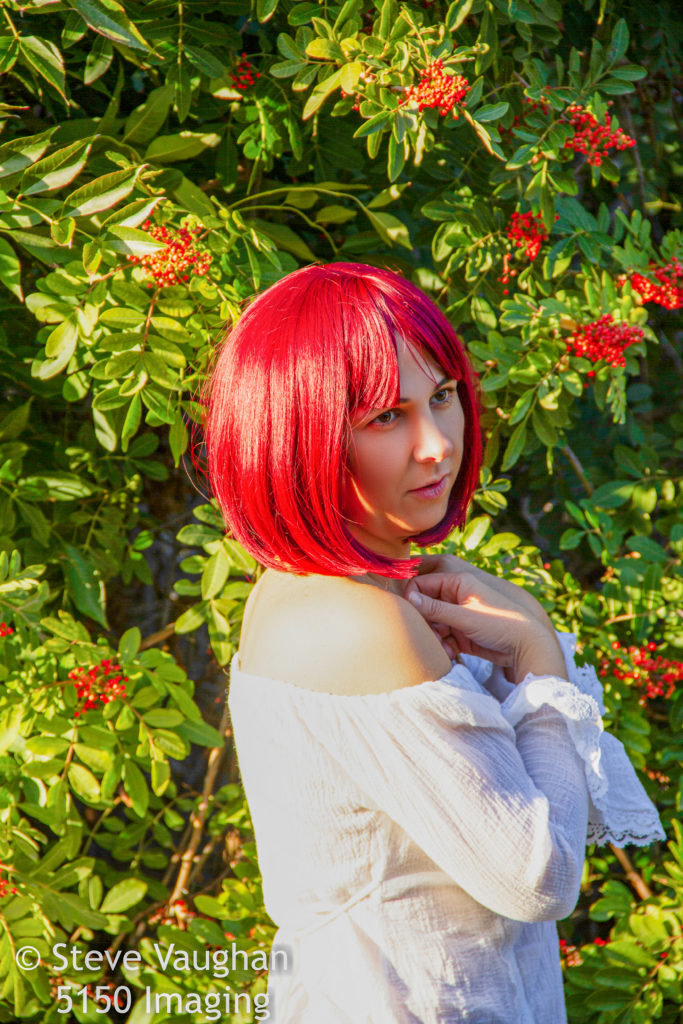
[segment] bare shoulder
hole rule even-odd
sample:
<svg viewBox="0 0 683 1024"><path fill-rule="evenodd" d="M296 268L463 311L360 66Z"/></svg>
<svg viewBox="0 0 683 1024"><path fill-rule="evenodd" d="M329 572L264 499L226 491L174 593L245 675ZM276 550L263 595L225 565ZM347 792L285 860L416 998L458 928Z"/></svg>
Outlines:
<svg viewBox="0 0 683 1024"><path fill-rule="evenodd" d="M244 672L285 681L304 688L348 695L384 692L442 677L451 669L451 662L422 616L403 598L370 585L350 580L317 576L285 578L283 573L265 573L250 595L245 611L240 648L240 666Z"/></svg>

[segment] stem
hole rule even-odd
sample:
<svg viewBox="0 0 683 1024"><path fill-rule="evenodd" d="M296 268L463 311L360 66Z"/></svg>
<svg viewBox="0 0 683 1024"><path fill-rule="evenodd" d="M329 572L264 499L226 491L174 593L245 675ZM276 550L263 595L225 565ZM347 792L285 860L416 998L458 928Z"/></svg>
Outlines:
<svg viewBox="0 0 683 1024"><path fill-rule="evenodd" d="M589 497L593 494L594 488L586 476L582 465L580 461L569 445L565 445L565 447L561 449L562 453L566 456L580 480L585 490Z"/></svg>
<svg viewBox="0 0 683 1024"><path fill-rule="evenodd" d="M3 13L8 24L10 28L12 34L15 40L19 41L19 35L15 27L13 22L8 13L6 9L3 6Z"/></svg>
<svg viewBox="0 0 683 1024"><path fill-rule="evenodd" d="M190 840L180 859L180 867L173 890L169 898L169 903L176 901L185 890L192 868L196 852L199 846L209 806L209 798L212 793L217 773L226 747L213 747L209 755L205 780L200 801L196 811L191 820L191 826L192 830ZM221 718L219 729L221 736L225 735L228 722L228 705L226 700Z"/></svg>
<svg viewBox="0 0 683 1024"><path fill-rule="evenodd" d="M652 893L640 874L635 869L633 865L625 851L610 843L610 848L617 858L624 870L627 880L641 900L651 899Z"/></svg>

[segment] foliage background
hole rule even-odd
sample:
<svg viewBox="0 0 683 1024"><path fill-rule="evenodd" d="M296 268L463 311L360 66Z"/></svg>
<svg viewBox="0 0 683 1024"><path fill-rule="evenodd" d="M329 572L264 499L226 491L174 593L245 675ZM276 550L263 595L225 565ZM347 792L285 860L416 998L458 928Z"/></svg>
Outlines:
<svg viewBox="0 0 683 1024"><path fill-rule="evenodd" d="M2 292L0 456L0 686L0 1020L57 1021L57 986L72 993L74 1020L204 1020L200 1014L145 1016L141 992L265 992L264 971L235 971L224 984L203 973L160 972L152 942L202 953L232 941L251 954L268 948L274 929L264 912L249 816L238 781L224 701L224 669L237 645L244 601L260 569L228 536L187 459L188 435L199 416L195 398L223 327L253 293L306 262L344 259L387 265L414 278L459 325L481 377L487 439L486 465L468 526L443 546L536 592L559 628L579 633L583 657L604 669L608 725L624 743L665 823L669 846L589 850L579 906L560 926L570 1021L583 1024L678 1020L683 997L683 841L681 555L680 277L668 308L633 285L681 256L681 209L674 182L681 172L681 14L673 0L650 5L604 0L454 0L329 2L165 0L3 0L1 7L0 268ZM637 143L595 164L570 148L572 102L619 126ZM626 349L624 367L580 357L566 347L576 331L606 315L643 335ZM144 969L54 973L50 948L57 940L104 951L140 949ZM446 73L464 75L469 89L449 114L418 108L414 92L427 65L441 59ZM73 673L107 695L106 658L120 664L127 693L83 711ZM516 247L506 231L514 213L533 213L538 247ZM135 1001L130 1013L104 1012L106 985L130 987ZM12 955L27 940L39 949L45 965L24 974ZM82 990L87 981L103 998L98 1006ZM251 1021L242 1009L225 1019Z"/></svg>

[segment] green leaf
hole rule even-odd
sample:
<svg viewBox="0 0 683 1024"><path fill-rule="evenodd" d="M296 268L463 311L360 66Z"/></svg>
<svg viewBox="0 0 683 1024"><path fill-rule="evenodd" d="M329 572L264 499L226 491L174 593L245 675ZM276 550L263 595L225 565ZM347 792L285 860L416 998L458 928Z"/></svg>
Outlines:
<svg viewBox="0 0 683 1024"><path fill-rule="evenodd" d="M188 432L181 412L179 410L169 432L169 442L174 461L174 465L178 467L181 459L188 446L189 440Z"/></svg>
<svg viewBox="0 0 683 1024"><path fill-rule="evenodd" d="M104 584L98 571L89 555L66 541L62 541L66 564L63 568L68 594L78 609L84 614L108 629L109 625L107 621L105 609L106 600Z"/></svg>
<svg viewBox="0 0 683 1024"><path fill-rule="evenodd" d="M229 918L229 913L226 905L220 902L216 898L200 894L193 899L196 907L199 912L208 916L220 920Z"/></svg>
<svg viewBox="0 0 683 1024"><path fill-rule="evenodd" d="M100 78L109 68L113 60L114 52L111 41L100 36L98 36L95 41L92 48L87 57L84 73L84 84L89 85Z"/></svg>
<svg viewBox="0 0 683 1024"><path fill-rule="evenodd" d="M269 20L275 12L277 8L279 0L257 0L256 7L256 16L258 24L263 24Z"/></svg>
<svg viewBox="0 0 683 1024"><path fill-rule="evenodd" d="M131 801L132 808L139 817L144 818L147 811L149 800L149 791L145 777L135 762L129 759L124 763L123 777L124 787Z"/></svg>
<svg viewBox="0 0 683 1024"><path fill-rule="evenodd" d="M58 91L66 101L64 63L61 53L52 42L33 36L21 36L19 45L22 57L36 73L44 79Z"/></svg>
<svg viewBox="0 0 683 1024"><path fill-rule="evenodd" d="M312 116L320 107L328 96L336 89L340 87L341 81L341 70L337 70L323 81L318 83L314 88L304 107L301 119L306 120Z"/></svg>
<svg viewBox="0 0 683 1024"><path fill-rule="evenodd" d="M0 146L0 178L14 174L37 162L48 147L52 135L56 130L56 126L37 135L26 138L19 138Z"/></svg>
<svg viewBox="0 0 683 1024"><path fill-rule="evenodd" d="M497 321L495 313L491 305L483 297L475 296L471 301L471 310L473 318L476 322L481 323L486 329L495 329L497 326Z"/></svg>
<svg viewBox="0 0 683 1024"><path fill-rule="evenodd" d="M69 0L70 5L78 12L86 23L97 33L116 43L122 44L135 49L149 50L149 45L142 36L136 26L129 20L122 5L112 0Z"/></svg>
<svg viewBox="0 0 683 1024"><path fill-rule="evenodd" d="M68 769L68 776L71 787L76 796L88 803L98 803L100 799L100 786L96 778L88 768L71 762Z"/></svg>
<svg viewBox="0 0 683 1024"><path fill-rule="evenodd" d="M363 67L362 62L358 61L354 61L343 66L340 70L340 79L341 89L348 94L352 93L355 89L358 83Z"/></svg>
<svg viewBox="0 0 683 1024"><path fill-rule="evenodd" d="M139 171L127 168L103 175L76 190L65 199L62 216L81 217L92 215L115 205L130 194L135 184Z"/></svg>
<svg viewBox="0 0 683 1024"><path fill-rule="evenodd" d="M496 104L486 105L479 108L473 113L474 119L479 122L486 122L501 119L507 112L509 105L506 101Z"/></svg>
<svg viewBox="0 0 683 1024"><path fill-rule="evenodd" d="M624 56L628 47L629 39L629 31L625 19L621 18L616 22L613 30L608 53L608 60L610 64Z"/></svg>
<svg viewBox="0 0 683 1024"><path fill-rule="evenodd" d="M24 195L32 195L38 193L57 190L74 180L86 164L88 156L92 147L92 142L85 144L80 140L73 144L55 152L33 165L30 170L25 173L22 187ZM39 175L39 180L26 187L27 180L35 175ZM70 161L77 153L78 159Z"/></svg>
<svg viewBox="0 0 683 1024"><path fill-rule="evenodd" d="M46 757L53 757L65 752L69 748L70 744L68 740L55 736L34 736L26 741L26 750L35 755Z"/></svg>
<svg viewBox="0 0 683 1024"><path fill-rule="evenodd" d="M455 0L455 2L451 3L446 14L445 21L446 28L451 32L455 32L470 13L474 0Z"/></svg>
<svg viewBox="0 0 683 1024"><path fill-rule="evenodd" d="M320 37L316 37L311 40L306 47L305 53L314 59L339 60L345 58L338 44L333 40Z"/></svg>
<svg viewBox="0 0 683 1024"><path fill-rule="evenodd" d="M159 760L153 760L151 764L151 784L153 792L158 796L162 795L168 786L171 777L170 766L167 761Z"/></svg>
<svg viewBox="0 0 683 1024"><path fill-rule="evenodd" d="M221 139L220 135L213 133L207 133L184 131L180 133L156 137L150 144L145 154L145 160L161 163L188 160L198 155L207 149L218 145Z"/></svg>
<svg viewBox="0 0 683 1024"><path fill-rule="evenodd" d="M261 233L275 242L278 248L286 252L290 252L298 258L305 261L315 262L317 258L310 248L298 234L285 224L279 224L273 221L266 221L260 218L254 218L253 222Z"/></svg>
<svg viewBox="0 0 683 1024"><path fill-rule="evenodd" d="M661 545L649 537L641 536L627 538L626 545L631 551L638 552L643 558L650 562L663 564L669 561L670 557Z"/></svg>
<svg viewBox="0 0 683 1024"><path fill-rule="evenodd" d="M355 132L353 138L361 138L383 130L388 127L391 122L394 115L392 111L382 111L362 123L360 127Z"/></svg>
<svg viewBox="0 0 683 1024"><path fill-rule="evenodd" d="M229 70L227 66L218 59L211 51L204 48L185 44L183 48L183 52L201 73L210 78L221 78L227 75Z"/></svg>
<svg viewBox="0 0 683 1024"><path fill-rule="evenodd" d="M13 249L4 239L0 237L0 280L4 286L10 290L18 298L23 301L23 295L20 278L20 262Z"/></svg>
<svg viewBox="0 0 683 1024"><path fill-rule="evenodd" d="M184 720L184 716L179 710L171 708L156 708L144 713L143 718L146 724L152 727L172 728L181 724Z"/></svg>
<svg viewBox="0 0 683 1024"><path fill-rule="evenodd" d="M139 650L142 639L140 629L136 626L130 628L124 632L119 641L118 648L119 657L124 662L131 661L135 656Z"/></svg>
<svg viewBox="0 0 683 1024"><path fill-rule="evenodd" d="M591 497L592 503L602 508L609 509L616 508L624 504L632 495L635 485L632 481L616 480L602 485L595 490Z"/></svg>
<svg viewBox="0 0 683 1024"><path fill-rule="evenodd" d="M151 91L144 103L133 110L126 121L124 129L124 141L134 145L145 143L154 138L165 122L174 96L174 87L167 84Z"/></svg>
<svg viewBox="0 0 683 1024"><path fill-rule="evenodd" d="M19 39L6 36L0 40L0 74L5 74L10 71L16 62L19 52Z"/></svg>
<svg viewBox="0 0 683 1024"><path fill-rule="evenodd" d="M375 229L385 243L389 245L398 244L408 249L412 249L412 244L407 227L394 215L383 212L375 212L364 206L364 211Z"/></svg>
<svg viewBox="0 0 683 1024"><path fill-rule="evenodd" d="M35 362L32 366L32 375L41 380L47 380L62 372L68 364L75 350L78 339L78 329L74 317L70 317L55 328L48 337L46 344L46 350L47 360L41 363Z"/></svg>
<svg viewBox="0 0 683 1024"><path fill-rule="evenodd" d="M78 756L93 772L97 772L103 774L107 771L112 769L114 764L112 753L108 750L90 746L84 743L76 743L74 746L75 752Z"/></svg>
<svg viewBox="0 0 683 1024"><path fill-rule="evenodd" d="M166 248L166 243L154 239L148 232L118 224L112 224L108 230L108 235L115 237L106 239L106 245L109 250L129 255L142 256L152 254Z"/></svg>
<svg viewBox="0 0 683 1024"><path fill-rule="evenodd" d="M106 895L99 909L101 914L118 914L129 909L136 904L145 896L148 886L146 882L136 878L128 878L115 884Z"/></svg>
<svg viewBox="0 0 683 1024"><path fill-rule="evenodd" d="M153 735L154 743L165 753L169 756L177 760L183 760L188 754L189 746L187 742L179 735L168 730L160 729L155 729ZM186 723L178 728L178 732L185 727Z"/></svg>
<svg viewBox="0 0 683 1024"><path fill-rule="evenodd" d="M177 727L177 733L192 743L199 745L210 747L222 747L224 742L222 736L218 731L203 721L186 721Z"/></svg>
<svg viewBox="0 0 683 1024"><path fill-rule="evenodd" d="M504 472L513 466L518 460L525 448L527 431L526 428L526 419L516 427L511 436L506 447L501 467L502 471Z"/></svg>

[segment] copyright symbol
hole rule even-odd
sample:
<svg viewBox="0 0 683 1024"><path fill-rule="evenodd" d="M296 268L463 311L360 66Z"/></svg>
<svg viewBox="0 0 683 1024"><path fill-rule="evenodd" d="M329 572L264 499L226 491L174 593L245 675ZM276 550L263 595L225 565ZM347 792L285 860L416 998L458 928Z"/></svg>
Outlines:
<svg viewBox="0 0 683 1024"><path fill-rule="evenodd" d="M27 945L20 948L15 955L15 960L18 966L25 971L34 970L40 962L40 955L38 950L34 946Z"/></svg>

